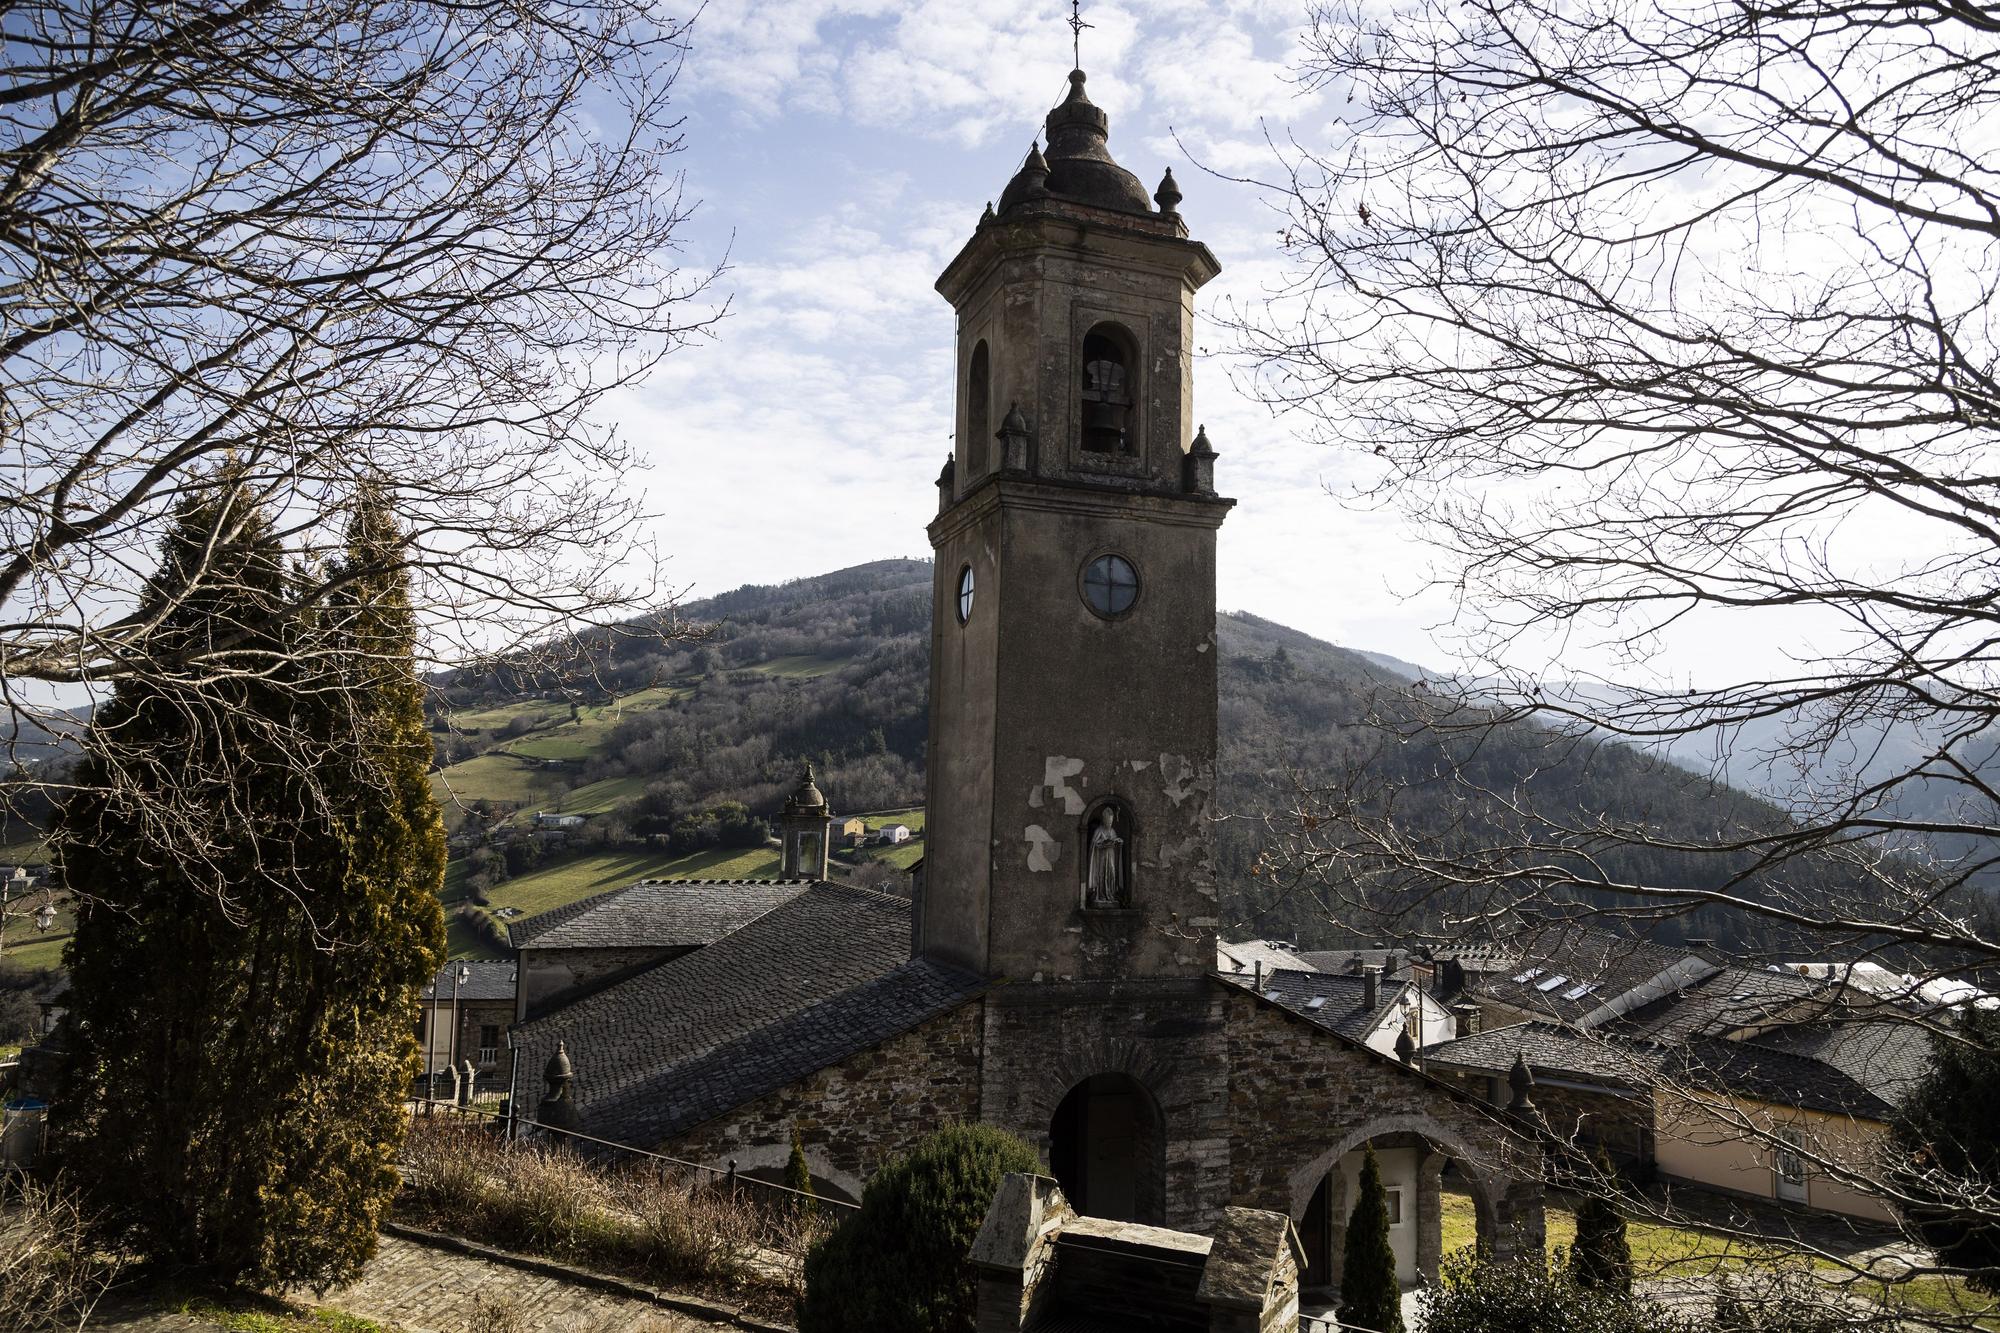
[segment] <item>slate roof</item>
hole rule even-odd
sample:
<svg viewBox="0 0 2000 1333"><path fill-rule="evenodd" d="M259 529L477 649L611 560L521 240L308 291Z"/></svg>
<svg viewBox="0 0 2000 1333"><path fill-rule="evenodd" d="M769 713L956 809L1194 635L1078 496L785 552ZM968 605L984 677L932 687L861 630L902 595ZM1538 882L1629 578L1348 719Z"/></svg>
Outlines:
<svg viewBox="0 0 2000 1333"><path fill-rule="evenodd" d="M1637 1008L1617 1020L1614 1030L1622 1035L1671 1044L1700 1036L1717 1036L1782 1020L1785 1016L1814 1009L1814 997L1831 990L1830 984L1784 972L1731 965L1675 993Z"/></svg>
<svg viewBox="0 0 2000 1333"><path fill-rule="evenodd" d="M1318 971L1296 950L1277 942L1253 939L1243 942L1217 942L1217 970L1225 974L1237 972L1254 975L1259 962L1266 972L1279 969Z"/></svg>
<svg viewBox="0 0 2000 1333"><path fill-rule="evenodd" d="M1890 1103L1831 1064L1806 1056L1773 1048L1760 1041L1732 1041L1700 1037L1676 1051L1667 1068L1671 1076L1690 1085L1777 1104L1886 1122L1893 1113Z"/></svg>
<svg viewBox="0 0 2000 1333"><path fill-rule="evenodd" d="M1377 1005L1371 1009L1364 1007L1365 984L1362 978L1293 969L1265 972L1260 991L1254 974L1218 974L1220 980L1258 994L1322 1027L1363 1043L1385 1015L1411 989L1408 983L1384 981L1380 987ZM1315 1007L1313 1000L1325 1001Z"/></svg>
<svg viewBox="0 0 2000 1333"><path fill-rule="evenodd" d="M514 1001L516 997L516 964L512 960L468 961L462 964L468 969L469 977L454 988L452 977L461 963L452 962L439 969L431 984L424 988L421 997L426 1004L435 999L444 1002L450 1002L455 995L460 1002Z"/></svg>
<svg viewBox="0 0 2000 1333"><path fill-rule="evenodd" d="M1635 1089L1649 1085L1664 1055L1659 1049L1639 1043L1617 1042L1540 1022L1530 1021L1449 1040L1426 1048L1423 1059L1427 1067L1443 1065L1489 1075L1506 1076L1519 1053L1537 1076L1570 1077Z"/></svg>
<svg viewBox="0 0 2000 1333"><path fill-rule="evenodd" d="M911 903L905 899L829 882L812 882L743 928L715 942L513 1029L520 1070L539 1071L562 1039L577 1073L576 1096L585 1132L619 1142L650 1145L896 1035L955 1007L979 992L985 983L970 973L910 957ZM524 1082L518 1093L530 1107L541 1089Z"/></svg>
<svg viewBox="0 0 2000 1333"><path fill-rule="evenodd" d="M1685 986L1719 969L1689 951L1574 922L1557 922L1523 931L1512 943L1519 960L1514 969L1467 977L1467 989L1482 999L1563 1021L1586 1024L1607 1019L1652 999Z"/></svg>
<svg viewBox="0 0 2000 1333"><path fill-rule="evenodd" d="M1889 1105L1900 1105L1915 1089L1932 1067L1933 1053L1929 1034L1922 1026L1903 1017L1798 1022L1755 1038L1756 1045L1810 1059L1833 1068Z"/></svg>
<svg viewBox="0 0 2000 1333"><path fill-rule="evenodd" d="M509 939L514 948L681 948L706 946L736 931L801 893L812 880L646 880L559 907L509 926Z"/></svg>

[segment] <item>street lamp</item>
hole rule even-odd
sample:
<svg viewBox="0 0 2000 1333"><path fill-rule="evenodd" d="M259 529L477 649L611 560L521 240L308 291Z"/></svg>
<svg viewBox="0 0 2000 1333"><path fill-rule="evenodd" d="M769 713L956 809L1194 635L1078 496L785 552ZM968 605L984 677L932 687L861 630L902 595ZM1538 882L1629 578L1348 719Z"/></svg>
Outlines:
<svg viewBox="0 0 2000 1333"><path fill-rule="evenodd" d="M459 985L469 980L469 967L462 962L453 973L453 1018L449 1049L450 1068L456 1072L458 1066L457 1056L460 1024L459 997ZM465 1104L470 1105L470 1089L464 1089L461 1093Z"/></svg>
<svg viewBox="0 0 2000 1333"><path fill-rule="evenodd" d="M56 914L52 901L45 900L34 916L34 920L38 933L45 933L50 930L54 923Z"/></svg>

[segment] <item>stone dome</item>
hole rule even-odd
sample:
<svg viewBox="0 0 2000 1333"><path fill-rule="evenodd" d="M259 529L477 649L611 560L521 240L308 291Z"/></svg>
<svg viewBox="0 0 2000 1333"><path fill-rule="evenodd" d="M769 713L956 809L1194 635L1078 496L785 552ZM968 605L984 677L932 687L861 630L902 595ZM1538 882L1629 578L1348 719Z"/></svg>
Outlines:
<svg viewBox="0 0 2000 1333"><path fill-rule="evenodd" d="M1068 96L1045 119L1047 151L1033 151L1002 194L998 211L1003 214L1011 207L1045 195L1090 206L1142 214L1154 214L1153 200L1137 177L1119 165L1108 152L1108 120L1104 112L1090 101L1083 88L1087 77L1081 69L1070 72Z"/></svg>

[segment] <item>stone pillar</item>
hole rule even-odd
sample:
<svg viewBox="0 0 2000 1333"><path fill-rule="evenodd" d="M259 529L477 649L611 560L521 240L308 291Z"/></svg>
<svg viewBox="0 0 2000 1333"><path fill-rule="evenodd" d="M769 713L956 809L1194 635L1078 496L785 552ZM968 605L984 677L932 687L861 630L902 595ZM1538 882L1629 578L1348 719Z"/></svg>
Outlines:
<svg viewBox="0 0 2000 1333"><path fill-rule="evenodd" d="M450 1077L450 1086L449 1101L454 1104L459 1104L462 1099L460 1074L455 1066L446 1065L446 1070Z"/></svg>
<svg viewBox="0 0 2000 1333"><path fill-rule="evenodd" d="M459 1093L458 1104L465 1107L473 1106L476 1075L476 1068L472 1060L468 1059L462 1062L462 1078L458 1085Z"/></svg>
<svg viewBox="0 0 2000 1333"><path fill-rule="evenodd" d="M1538 1177L1510 1179L1495 1205L1496 1232L1492 1247L1494 1259L1504 1262L1523 1253L1537 1253L1545 1247L1546 1239L1543 1183Z"/></svg>
<svg viewBox="0 0 2000 1333"><path fill-rule="evenodd" d="M975 1333L1014 1333L1027 1326L1044 1300L1043 1279L1049 1274L1054 1255L1054 1239L1064 1223L1075 1215L1053 1178L1010 1172L1003 1179L967 1257L977 1276Z"/></svg>
<svg viewBox="0 0 2000 1333"><path fill-rule="evenodd" d="M1213 1234L1213 1240L1196 1294L1196 1301L1209 1309L1208 1333L1291 1333L1299 1328L1300 1281L1306 1257L1290 1219L1283 1213L1234 1206L1225 1208Z"/></svg>
<svg viewBox="0 0 2000 1333"><path fill-rule="evenodd" d="M1432 1281L1437 1279L1441 1263L1441 1191L1441 1174L1447 1160L1442 1153L1432 1152L1422 1158L1418 1164L1416 1183L1416 1268L1421 1279Z"/></svg>
<svg viewBox="0 0 2000 1333"><path fill-rule="evenodd" d="M1327 1225L1329 1255L1328 1260L1328 1274L1329 1286L1340 1288L1344 1277L1345 1237L1351 1205L1346 1197L1347 1182L1341 1160L1332 1164L1328 1180Z"/></svg>

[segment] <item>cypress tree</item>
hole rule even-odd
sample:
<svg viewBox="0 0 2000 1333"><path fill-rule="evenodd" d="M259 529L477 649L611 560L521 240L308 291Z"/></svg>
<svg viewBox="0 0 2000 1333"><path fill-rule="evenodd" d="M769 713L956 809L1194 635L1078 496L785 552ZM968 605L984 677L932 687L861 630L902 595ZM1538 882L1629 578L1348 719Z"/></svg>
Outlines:
<svg viewBox="0 0 2000 1333"><path fill-rule="evenodd" d="M283 547L238 488L183 508L141 609L160 616L187 669L122 685L93 722L82 793L63 810L54 838L63 875L86 894L66 959L72 976L70 1055L52 1126L57 1149L113 1234L148 1255L222 1281L323 1288L353 1277L373 1251L376 1225L394 1188L402 1097L416 1065L413 1026L419 988L441 954L442 825L424 777L430 756L414 669L409 597L392 558L396 531L379 497L366 496L354 517L337 601L308 615L291 606ZM200 810L199 823L159 818L162 810Z"/></svg>
<svg viewBox="0 0 2000 1333"><path fill-rule="evenodd" d="M1401 1291L1389 1235L1390 1225L1386 1195L1372 1144L1366 1150L1358 1180L1357 1197L1346 1228L1340 1305L1337 1314L1338 1321L1382 1333L1404 1333L1400 1310Z"/></svg>
<svg viewBox="0 0 2000 1333"><path fill-rule="evenodd" d="M792 1126L790 1152L787 1163L784 1183L790 1188L799 1192L804 1198L794 1197L790 1201L806 1217L816 1212L816 1198L813 1188L809 1164L806 1157L798 1124L794 1122Z"/></svg>
<svg viewBox="0 0 2000 1333"><path fill-rule="evenodd" d="M1576 1210L1576 1234L1570 1257L1571 1274L1579 1285L1629 1296L1632 1284L1632 1263L1625 1220L1605 1192L1616 1179L1608 1161L1600 1153L1596 1165L1597 1186L1585 1194Z"/></svg>

